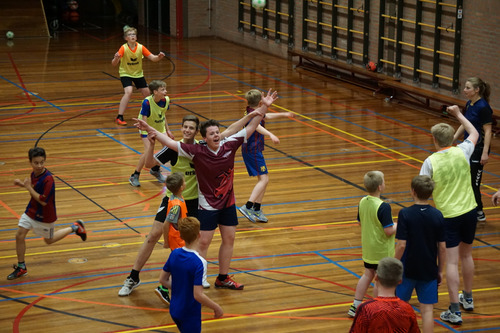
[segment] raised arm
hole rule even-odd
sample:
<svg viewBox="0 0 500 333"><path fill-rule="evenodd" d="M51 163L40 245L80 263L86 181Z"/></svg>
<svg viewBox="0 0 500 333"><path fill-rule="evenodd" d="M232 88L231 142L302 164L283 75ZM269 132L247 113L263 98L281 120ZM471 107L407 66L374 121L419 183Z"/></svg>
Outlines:
<svg viewBox="0 0 500 333"><path fill-rule="evenodd" d="M479 133L478 132L469 120L468 121L462 113L461 113L459 108L456 104L447 108L447 112L453 115L459 120L465 131L469 132L468 140L474 143L474 146L477 142L479 137Z"/></svg>
<svg viewBox="0 0 500 333"><path fill-rule="evenodd" d="M269 106L271 106L278 98L278 96L277 91L272 92L272 89L269 89L269 90L265 96L262 92L261 106L254 111L254 112L258 112L265 115ZM253 134L257 127L260 123L262 116L255 116L246 127L247 137L248 138Z"/></svg>
<svg viewBox="0 0 500 333"><path fill-rule="evenodd" d="M226 129L221 133L221 138L225 138L230 136L236 133L241 129L253 118L257 116L262 116L264 115L256 111L246 114L245 116L233 123Z"/></svg>
<svg viewBox="0 0 500 333"><path fill-rule="evenodd" d="M267 136L269 136L274 144L279 144L280 142L279 138L271 132L264 127L259 124L257 127L256 131L261 134Z"/></svg>
<svg viewBox="0 0 500 333"><path fill-rule="evenodd" d="M173 150L178 152L178 146L176 141L172 139L166 134L161 133L149 125L144 121L140 119L133 118L134 122L135 120L134 126L135 126L140 130L149 132L148 133L148 137L150 136L159 142Z"/></svg>
<svg viewBox="0 0 500 333"><path fill-rule="evenodd" d="M454 142L463 136L464 130L464 129L463 125L459 125L461 126L456 130L454 137L454 141L453 139Z"/></svg>

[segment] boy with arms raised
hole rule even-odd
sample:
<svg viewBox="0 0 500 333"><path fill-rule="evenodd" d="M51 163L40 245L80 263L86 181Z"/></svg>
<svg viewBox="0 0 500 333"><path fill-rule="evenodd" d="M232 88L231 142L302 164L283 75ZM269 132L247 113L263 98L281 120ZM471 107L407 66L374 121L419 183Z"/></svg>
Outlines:
<svg viewBox="0 0 500 333"><path fill-rule="evenodd" d="M440 210L444 217L446 244L446 276L450 301L450 306L448 310L441 313L440 318L453 324L462 324L462 318L459 303L468 311L472 311L474 307L472 296L472 287L474 271L474 262L472 256L472 244L474 239L477 222L476 203L471 183L469 160L474 150L475 145L479 137L479 133L460 111L459 107L455 105L447 108L447 112L457 118L469 135L465 140L456 147L452 147L455 131L449 124L441 123L434 125L431 129L434 144L437 151L427 158L421 167L420 174L430 176L435 183L433 197L436 208ZM462 272L464 287L463 293L459 294L459 286L460 280L458 268L459 259L462 263Z"/></svg>
<svg viewBox="0 0 500 333"><path fill-rule="evenodd" d="M248 125L237 133L226 138L222 139L218 122L214 120L205 121L201 126L200 132L206 144L191 145L177 142L155 130L142 120L137 120L136 126L141 130L145 130L163 144L179 153L179 156L187 157L193 161L198 179L199 199L199 217L201 225L200 254L205 258L216 228L219 227L222 241L219 250L219 274L215 282L215 287L237 290L242 290L244 286L234 281L228 274L233 251L237 223L238 225L233 187L234 167L234 159L237 150L255 130L270 105L278 98L276 93L270 89L266 97L262 97L262 107L247 116L254 116Z"/></svg>

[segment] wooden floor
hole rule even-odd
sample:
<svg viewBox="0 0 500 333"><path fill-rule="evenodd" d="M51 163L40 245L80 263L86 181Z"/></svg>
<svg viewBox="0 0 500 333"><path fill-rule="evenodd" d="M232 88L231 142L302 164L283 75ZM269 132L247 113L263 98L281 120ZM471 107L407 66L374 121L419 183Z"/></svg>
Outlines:
<svg viewBox="0 0 500 333"><path fill-rule="evenodd" d="M152 223L165 189L146 171L141 175L141 188L132 188L128 182L142 149L142 143L134 127L117 127L113 122L122 93L117 71L109 62L123 41L120 29L95 28L61 32L53 39L15 39L8 45L0 40L0 128L0 264L3 281L0 285L0 332L177 332L167 309L154 294L160 270L169 253L159 243L141 274L142 285L128 297L117 297L118 292ZM410 181L433 149L429 129L434 123L450 120L384 101L384 97L342 82L297 73L290 62L219 40L203 39L179 41L151 32L139 31L139 40L155 53L164 50L169 57L159 63L145 62L145 78L166 80L173 104L166 118L178 139L180 120L185 114L194 114L201 118L215 118L228 125L242 115L245 105L242 94L251 88L279 90L280 97L270 112L294 111L296 119L269 121L266 127L281 138L281 144L273 145L269 140L265 153L270 171L270 181L264 202L264 210L269 218L269 224L253 224L240 216L231 270L238 282L246 284L243 291L216 290L212 287L205 292L224 307L225 317L213 321L209 309L204 308L203 331L208 332L347 332L352 322L346 315L362 268L359 226L355 223L358 202L365 193L362 183L363 174L371 169L385 172L387 188L384 197L391 200L394 218L402 207L411 206ZM453 327L439 321L439 313L448 306L446 285L440 287L440 298L434 312L436 332L457 332L500 331L499 232L500 209L491 206L490 196L500 185L500 143L494 137L491 158L483 178L483 198L488 221L479 225L473 251L476 267L474 292L475 312L463 314L465 324ZM28 276L12 281L5 280L16 260L15 237L17 222L29 199L27 191L13 185L13 179L26 177L30 172L26 151L36 144L48 151L47 167L56 175L58 228L70 225L76 219L84 219L90 235L85 243L73 235L51 246L29 233L27 254ZM245 203L255 183L247 174L239 153L236 162L235 191L238 206ZM220 237L216 235L208 254L209 281L213 282L218 271L217 254ZM139 113L141 94L136 94L126 114L127 122Z"/></svg>

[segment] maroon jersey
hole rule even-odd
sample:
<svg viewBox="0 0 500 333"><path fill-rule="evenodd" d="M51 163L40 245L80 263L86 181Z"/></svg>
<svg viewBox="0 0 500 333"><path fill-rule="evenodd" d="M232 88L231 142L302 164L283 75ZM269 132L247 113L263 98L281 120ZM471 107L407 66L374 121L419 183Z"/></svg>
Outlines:
<svg viewBox="0 0 500 333"><path fill-rule="evenodd" d="M178 144L179 156L183 156L193 161L195 168L198 182L199 198L199 208L206 210L218 210L229 207L235 204L235 198L233 189L234 167L235 154L237 150L246 140L246 128L237 133L221 141L217 151L212 151L205 143L195 144L187 144L180 142Z"/></svg>
<svg viewBox="0 0 500 333"><path fill-rule="evenodd" d="M420 332L414 310L407 302L403 301L397 297L377 297L377 298L364 302L357 308L354 320L350 330L351 333L367 332L380 333L407 333Z"/></svg>
<svg viewBox="0 0 500 333"><path fill-rule="evenodd" d="M32 171L31 176L31 183L35 191L40 194L39 199L47 204L43 206L32 197L26 209L25 214L36 221L50 223L56 221L57 219L55 204L55 183L52 175L46 168L43 173L36 177Z"/></svg>

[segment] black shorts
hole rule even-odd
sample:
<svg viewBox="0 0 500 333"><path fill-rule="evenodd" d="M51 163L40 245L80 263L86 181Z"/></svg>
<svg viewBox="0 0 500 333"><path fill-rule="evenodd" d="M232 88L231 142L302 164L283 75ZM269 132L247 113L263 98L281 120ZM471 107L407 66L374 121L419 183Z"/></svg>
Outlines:
<svg viewBox="0 0 500 333"><path fill-rule="evenodd" d="M372 269L377 270L378 266L378 264L372 264L365 262L364 263L364 267L368 269Z"/></svg>
<svg viewBox="0 0 500 333"><path fill-rule="evenodd" d="M147 83L144 77L136 78L129 77L125 76L120 77L120 78L123 88L125 88L132 85L133 82L134 84L137 89L146 88L148 87Z"/></svg>
<svg viewBox="0 0 500 333"><path fill-rule="evenodd" d="M167 211L169 199L168 195L165 195L158 209L155 219L157 221L164 223L165 220L167 215ZM187 215L189 216L198 218L198 199L196 198L197 199L185 200L187 209L188 210Z"/></svg>
<svg viewBox="0 0 500 333"><path fill-rule="evenodd" d="M477 215L475 208L469 212L453 218L444 218L445 231L446 247L451 248L458 246L462 242L468 244L472 244L474 239L477 223Z"/></svg>
<svg viewBox="0 0 500 333"><path fill-rule="evenodd" d="M238 221L235 204L231 206L224 208L220 210L199 210L200 230L207 231L211 231L216 229L220 225L230 226L234 226L238 225Z"/></svg>

